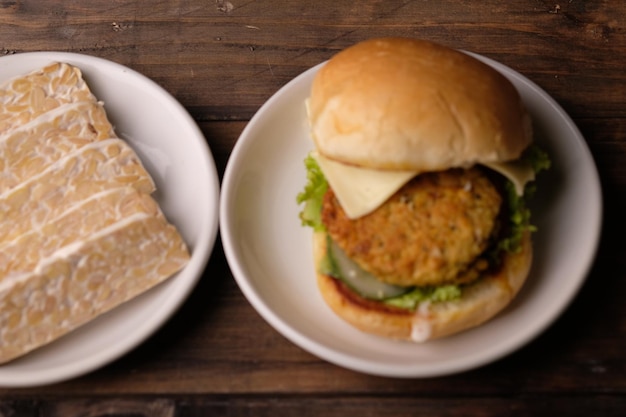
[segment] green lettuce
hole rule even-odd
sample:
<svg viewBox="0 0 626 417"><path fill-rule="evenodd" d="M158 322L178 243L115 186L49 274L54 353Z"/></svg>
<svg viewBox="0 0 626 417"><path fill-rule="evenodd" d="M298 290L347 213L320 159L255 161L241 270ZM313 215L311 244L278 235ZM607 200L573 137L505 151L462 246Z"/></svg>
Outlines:
<svg viewBox="0 0 626 417"><path fill-rule="evenodd" d="M427 301L430 302L441 302L457 300L461 297L462 291L460 285L445 285L426 287L415 287L410 291L400 296L384 300L385 304L401 308L412 310L416 309L419 304Z"/></svg>
<svg viewBox="0 0 626 417"><path fill-rule="evenodd" d="M509 209L509 228L510 232L508 236L502 239L496 244L494 253L491 255L495 258L499 258L500 251L506 251L510 253L518 253L521 249L521 244L523 236L527 231L536 232L536 227L530 223L531 213L528 207L528 202L535 193L536 187L534 182L528 183L522 196L518 195L513 184L508 180L505 185L506 197ZM533 145L522 155L522 159L526 160L531 166L536 175L540 172L550 168L551 162L547 153L537 146Z"/></svg>
<svg viewBox="0 0 626 417"><path fill-rule="evenodd" d="M304 203L304 207L301 211L299 215L303 226L311 227L316 231L324 231L325 228L321 220L321 210L323 197L327 190L328 185L323 173L315 159L309 154L304 161L305 166L307 170L307 182L303 191L298 194L296 198L298 204Z"/></svg>
<svg viewBox="0 0 626 417"><path fill-rule="evenodd" d="M547 153L543 149L536 145L531 145L522 157L530 163L532 167L535 174L537 174L542 171L548 170L551 166L551 161Z"/></svg>

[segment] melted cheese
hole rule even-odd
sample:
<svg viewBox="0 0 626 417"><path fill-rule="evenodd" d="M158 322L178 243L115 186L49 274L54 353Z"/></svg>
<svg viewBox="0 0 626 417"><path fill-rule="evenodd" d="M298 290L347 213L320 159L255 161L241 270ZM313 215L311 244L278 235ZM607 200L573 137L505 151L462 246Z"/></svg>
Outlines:
<svg viewBox="0 0 626 417"><path fill-rule="evenodd" d="M339 202L349 218L354 219L366 215L380 206L392 195L417 174L413 171L386 171L369 169L348 165L334 161L314 152L312 155L317 161L329 184L333 190Z"/></svg>
<svg viewBox="0 0 626 417"><path fill-rule="evenodd" d="M535 174L530 164L523 161L511 161L513 162L499 163L483 163L483 165L499 173L507 178L514 184L517 194L521 197L524 193L525 184L535 179Z"/></svg>
<svg viewBox="0 0 626 417"><path fill-rule="evenodd" d="M329 184L349 219L355 219L370 213L378 208L390 197L418 173L417 171L387 171L370 169L348 165L329 159L316 152L312 152L312 156L317 161ZM534 180L534 172L528 164L518 161L503 163L487 163L483 165L503 175L513 183L518 194L523 196L524 188L527 182Z"/></svg>

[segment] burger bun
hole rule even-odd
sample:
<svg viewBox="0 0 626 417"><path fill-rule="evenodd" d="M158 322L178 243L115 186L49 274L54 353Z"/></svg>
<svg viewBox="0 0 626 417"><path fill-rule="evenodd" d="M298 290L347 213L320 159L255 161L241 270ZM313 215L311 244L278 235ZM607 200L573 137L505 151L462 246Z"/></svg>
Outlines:
<svg viewBox="0 0 626 417"><path fill-rule="evenodd" d="M328 158L351 165L387 170L412 170L420 172L470 166L477 163L502 162L517 159L532 140L531 121L514 86L496 70L467 54L428 41L405 38L382 38L364 41L339 52L322 67L314 79L309 100L309 120L312 136L318 151Z"/></svg>
<svg viewBox="0 0 626 417"><path fill-rule="evenodd" d="M477 326L489 320L508 306L519 291L528 276L532 259L531 233L527 232L523 237L520 250L515 253L506 253L499 270L463 287L461 298L452 301L424 303L414 311L387 305L379 301L369 300L361 297L340 280L316 270L318 288L324 300L334 313L353 326L367 333L390 338L419 342L448 336ZM319 266L326 253L326 236L324 232L315 232L313 236L313 248L315 264Z"/></svg>

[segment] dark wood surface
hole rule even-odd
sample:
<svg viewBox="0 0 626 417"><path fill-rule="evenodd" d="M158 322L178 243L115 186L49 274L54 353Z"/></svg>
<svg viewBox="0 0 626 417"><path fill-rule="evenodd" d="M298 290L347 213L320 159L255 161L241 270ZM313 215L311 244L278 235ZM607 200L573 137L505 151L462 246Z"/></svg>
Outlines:
<svg viewBox="0 0 626 417"><path fill-rule="evenodd" d="M618 0L401 1L393 0L335 1L223 0L89 0L0 0L0 55L53 49L99 56L131 67L158 82L184 105L203 130L222 176L232 148L247 122L266 99L294 77L351 44L370 37L393 35L422 37L481 54L506 64L534 81L558 101L582 131L600 170L605 202L603 233L597 259L580 293L561 317L533 342L501 360L475 370L451 376L426 379L393 379L364 375L326 363L289 342L265 322L246 301L233 279L219 241L204 275L191 297L163 328L126 356L88 375L59 384L23 389L0 389L0 416L339 416L350 415L373 416L429 415L450 416L536 416L541 415L626 416L626 192L626 2Z"/></svg>

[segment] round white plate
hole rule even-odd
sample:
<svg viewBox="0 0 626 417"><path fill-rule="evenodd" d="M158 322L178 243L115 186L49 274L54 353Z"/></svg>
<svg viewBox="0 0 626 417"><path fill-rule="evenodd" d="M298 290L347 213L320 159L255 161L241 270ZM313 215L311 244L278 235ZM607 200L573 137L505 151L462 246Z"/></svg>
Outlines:
<svg viewBox="0 0 626 417"><path fill-rule="evenodd" d="M308 134L304 102L308 95L312 80L320 66L312 68L291 81L266 102L243 131L231 155L222 184L220 227L225 253L239 287L252 305L269 324L298 346L336 365L369 374L397 377L431 377L468 370L498 359L530 341L555 320L572 299L581 285L592 263L598 242L601 223L601 192L598 174L591 155L578 129L557 103L536 85L511 69L490 60L477 56L509 78L519 90L534 119L537 140L551 155L553 168L539 177L537 194L533 206L533 222L540 229L534 236L536 256L531 275L519 296L506 310L485 325L445 339L419 344L389 340L361 333L335 316L323 301L317 290L311 248L311 230L300 225L296 196L303 188L307 177L302 161L313 146Z"/></svg>
<svg viewBox="0 0 626 417"><path fill-rule="evenodd" d="M0 81L40 68L54 61L62 61L79 67L95 96L104 102L105 109L119 136L127 140L137 152L156 182L157 190L154 195L167 217L178 229L190 248L192 255L188 265L169 280L51 344L0 367L0 386L13 387L47 384L64 380L89 372L110 362L132 349L152 334L173 314L186 298L202 274L213 248L217 234L219 201L219 182L213 158L203 135L186 110L167 92L148 78L124 66L99 58L78 54L54 52L33 52L0 57Z"/></svg>

